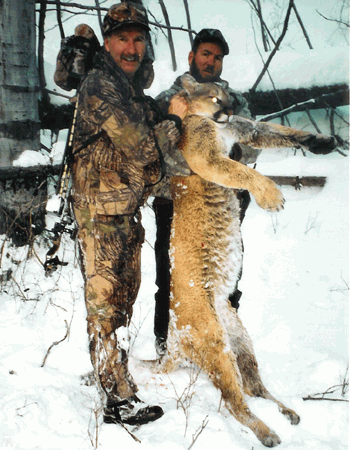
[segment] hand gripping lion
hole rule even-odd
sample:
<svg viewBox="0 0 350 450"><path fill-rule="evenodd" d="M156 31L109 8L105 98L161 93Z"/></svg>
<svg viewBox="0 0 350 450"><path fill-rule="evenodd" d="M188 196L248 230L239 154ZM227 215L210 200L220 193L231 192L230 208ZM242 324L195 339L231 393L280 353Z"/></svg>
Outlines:
<svg viewBox="0 0 350 450"><path fill-rule="evenodd" d="M239 218L239 207L234 189L247 189L253 194L259 206L270 211L279 211L283 206L284 200L282 194L273 181L254 170L228 158L227 138L256 148L277 147L301 147L317 153L329 153L336 145L335 138L321 135L316 135L269 123L259 123L236 116L229 118L231 114L228 96L216 83L199 84L190 75L185 75L182 80L189 106L188 114L183 121L183 133L179 146L193 174L188 177L173 177L171 185L174 208L170 249L171 271L170 321L167 352L160 361L159 370L165 372L174 371L183 358L188 358L208 374L214 384L221 392L227 407L234 417L252 430L260 441L267 447L274 447L281 442L279 437L264 423L251 412L244 398L244 394L271 400L277 404L281 413L287 417L293 425L301 421L298 415L273 397L262 383L251 340L236 311L229 303L228 294L235 289L242 265L242 249Z"/></svg>

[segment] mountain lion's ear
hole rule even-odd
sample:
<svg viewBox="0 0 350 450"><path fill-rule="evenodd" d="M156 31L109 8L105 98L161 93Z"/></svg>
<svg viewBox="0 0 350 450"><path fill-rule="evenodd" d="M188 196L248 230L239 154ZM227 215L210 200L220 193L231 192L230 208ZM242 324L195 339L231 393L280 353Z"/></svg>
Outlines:
<svg viewBox="0 0 350 450"><path fill-rule="evenodd" d="M197 87L199 83L197 83L195 79L190 75L188 74L184 74L181 78L181 82L182 86L189 95L193 94L196 90Z"/></svg>

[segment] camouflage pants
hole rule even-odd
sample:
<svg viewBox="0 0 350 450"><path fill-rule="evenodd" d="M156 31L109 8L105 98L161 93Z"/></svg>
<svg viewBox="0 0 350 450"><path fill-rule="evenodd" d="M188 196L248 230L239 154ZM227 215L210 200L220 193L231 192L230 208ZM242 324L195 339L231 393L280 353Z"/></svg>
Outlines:
<svg viewBox="0 0 350 450"><path fill-rule="evenodd" d="M83 272L85 279L85 296L91 359L97 377L108 398L118 401L131 396L138 390L128 370L128 347L127 328L130 322L134 304L139 290L141 278L141 247L144 240L144 230L141 224L141 214L118 216L104 216L93 213L92 208L75 208L75 214L79 229L79 240L82 254Z"/></svg>

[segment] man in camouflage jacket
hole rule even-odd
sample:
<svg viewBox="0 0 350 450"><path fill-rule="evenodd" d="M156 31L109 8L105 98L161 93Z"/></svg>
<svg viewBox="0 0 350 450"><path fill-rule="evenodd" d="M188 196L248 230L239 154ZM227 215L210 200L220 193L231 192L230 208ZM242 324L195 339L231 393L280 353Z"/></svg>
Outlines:
<svg viewBox="0 0 350 450"><path fill-rule="evenodd" d="M170 230L173 212L173 205L167 185L163 184L159 186L153 205L157 226L157 233L155 245L156 261L156 282L158 289L155 295L155 318L154 331L156 338L156 351L160 356L165 352L168 327L169 311L170 279L170 265L168 251L170 236ZM195 37L189 57L190 74L199 82L215 82L221 85L228 93L232 102L233 114L252 119L247 100L238 92L230 88L228 82L220 78L224 56L229 53L229 47L221 32L215 29L203 29ZM260 151L251 148L247 146L234 144L229 157L245 164L254 163ZM180 76L175 81L171 87L159 94L156 98L159 108L165 113L168 109L171 99L183 89ZM241 207L240 217L242 221L250 201L249 191L239 191L238 195ZM237 289L229 296L232 306L238 309L241 292Z"/></svg>
<svg viewBox="0 0 350 450"><path fill-rule="evenodd" d="M141 279L140 261L141 247L144 240L144 230L141 224L140 208L145 202L161 175L160 151L166 155L181 137L178 129L187 106L181 98L172 103L171 116L162 121L150 102L143 94L143 89L149 86L153 79L152 61L147 54L149 31L146 13L143 7L129 2L112 6L104 19L104 47L95 58L94 65L79 89L76 126L73 147L74 161L72 169L73 177L72 195L74 212L79 229L78 236L81 249L83 273L85 278L85 295L91 358L97 379L107 397L107 405L104 412L104 422L113 423L143 424L158 418L164 413L159 406L146 406L136 395L137 387L128 370L128 337L127 328L130 322Z"/></svg>

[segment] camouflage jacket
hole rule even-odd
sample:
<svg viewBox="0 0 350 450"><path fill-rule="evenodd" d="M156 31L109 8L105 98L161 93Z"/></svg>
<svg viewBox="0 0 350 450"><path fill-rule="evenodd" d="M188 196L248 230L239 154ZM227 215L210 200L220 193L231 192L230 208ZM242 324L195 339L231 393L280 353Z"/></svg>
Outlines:
<svg viewBox="0 0 350 450"><path fill-rule="evenodd" d="M137 96L134 88L104 48L98 54L95 60L93 69L88 73L79 90L76 125L73 144L74 163L72 168L73 178L73 187L72 192L75 207L82 209L88 207L98 214L107 215L133 214L143 204L153 189L152 185L160 179L160 160L159 149L165 155L170 154L181 135L172 120L162 120L159 112L152 104L151 100L146 98L140 89ZM88 145L81 149L90 138L96 136L96 139Z"/></svg>

